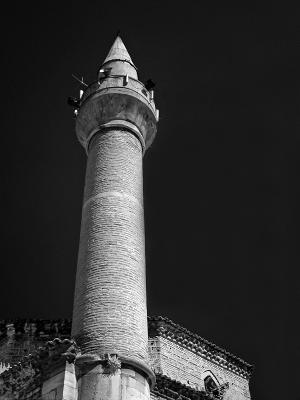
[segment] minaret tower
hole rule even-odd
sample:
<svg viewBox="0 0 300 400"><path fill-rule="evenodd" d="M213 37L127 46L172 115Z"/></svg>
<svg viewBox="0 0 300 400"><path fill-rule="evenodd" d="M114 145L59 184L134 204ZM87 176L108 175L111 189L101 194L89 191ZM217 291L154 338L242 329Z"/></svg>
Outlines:
<svg viewBox="0 0 300 400"><path fill-rule="evenodd" d="M144 222L143 197L143 155L155 137L158 114L153 99L153 91L148 91L144 85L138 80L137 71L119 35L112 46L98 73L97 81L88 86L81 97L76 120L76 133L88 156L85 183L73 316L72 335L80 349L80 354L75 361L78 375L78 400L93 400L150 399L149 385L154 382L154 375L148 365L148 343L146 297Z"/></svg>

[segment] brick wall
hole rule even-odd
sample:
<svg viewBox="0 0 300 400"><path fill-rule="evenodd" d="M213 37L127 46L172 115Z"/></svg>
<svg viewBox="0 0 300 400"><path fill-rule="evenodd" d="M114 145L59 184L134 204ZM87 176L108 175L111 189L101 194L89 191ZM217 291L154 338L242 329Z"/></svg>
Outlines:
<svg viewBox="0 0 300 400"><path fill-rule="evenodd" d="M208 371L214 375L220 384L229 383L229 390L226 399L245 400L250 398L248 380L220 366L169 340L163 337L149 338L149 345L150 363L155 372L161 374L165 375L172 379L180 382L197 390L204 390L204 379Z"/></svg>
<svg viewBox="0 0 300 400"><path fill-rule="evenodd" d="M147 325L146 302L144 233L143 191L142 185L142 149L139 140L130 132L120 129L111 129L95 135L90 145L87 166L78 264L73 315L72 335L76 338L84 353L115 353L140 361L147 361Z"/></svg>

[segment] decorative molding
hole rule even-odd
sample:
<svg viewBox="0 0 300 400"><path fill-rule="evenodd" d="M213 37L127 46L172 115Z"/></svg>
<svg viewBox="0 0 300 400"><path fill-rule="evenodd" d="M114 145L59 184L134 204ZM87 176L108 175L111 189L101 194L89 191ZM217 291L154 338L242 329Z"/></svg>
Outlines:
<svg viewBox="0 0 300 400"><path fill-rule="evenodd" d="M212 343L196 334L177 324L165 317L159 316L154 317L148 317L148 321L149 337L163 337L170 340L204 358L236 374L249 380L253 370L253 366L249 364L240 358Z"/></svg>
<svg viewBox="0 0 300 400"><path fill-rule="evenodd" d="M106 357L103 362L103 370L104 374L111 375L115 375L118 370L120 370L121 366L121 362L117 355L115 354L107 354Z"/></svg>

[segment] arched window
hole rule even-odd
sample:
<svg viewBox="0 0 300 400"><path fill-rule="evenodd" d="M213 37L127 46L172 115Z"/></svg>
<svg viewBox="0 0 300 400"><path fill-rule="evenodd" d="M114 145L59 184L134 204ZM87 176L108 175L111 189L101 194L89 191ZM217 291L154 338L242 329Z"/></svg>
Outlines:
<svg viewBox="0 0 300 400"><path fill-rule="evenodd" d="M204 378L204 383L205 389L207 393L210 393L216 396L220 395L219 394L219 390L218 385L210 375L209 375Z"/></svg>

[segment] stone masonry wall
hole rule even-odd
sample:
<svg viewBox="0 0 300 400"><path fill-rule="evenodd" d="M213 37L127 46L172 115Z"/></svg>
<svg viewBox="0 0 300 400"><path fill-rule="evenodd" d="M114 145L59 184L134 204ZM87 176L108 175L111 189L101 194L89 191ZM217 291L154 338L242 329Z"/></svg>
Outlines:
<svg viewBox="0 0 300 400"><path fill-rule="evenodd" d="M73 317L72 333L83 352L96 354L113 353L146 363L148 358L147 347L148 343L147 326L144 235L143 190L142 171L142 148L138 139L130 132L120 129L111 129L95 135L90 145L87 166L78 264L77 271Z"/></svg>
<svg viewBox="0 0 300 400"><path fill-rule="evenodd" d="M218 365L167 339L162 337L149 339L149 345L150 363L155 372L161 374L165 375L172 379L180 382L197 390L204 390L204 379L208 373L217 378L219 384L229 383L228 395L224 398L243 400L250 399L250 395L248 382L245 378L241 377L225 368Z"/></svg>

